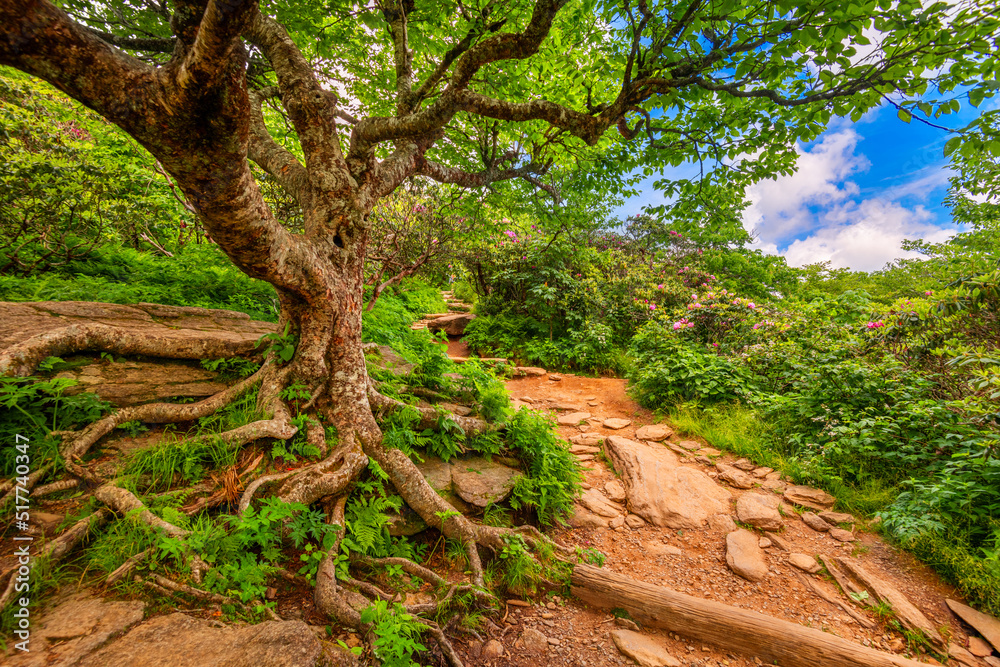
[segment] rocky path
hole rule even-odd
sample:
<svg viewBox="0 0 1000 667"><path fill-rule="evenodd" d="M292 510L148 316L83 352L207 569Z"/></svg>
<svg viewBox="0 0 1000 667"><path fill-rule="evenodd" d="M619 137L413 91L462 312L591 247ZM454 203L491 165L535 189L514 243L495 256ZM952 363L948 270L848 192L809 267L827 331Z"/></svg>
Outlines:
<svg viewBox="0 0 1000 667"><path fill-rule="evenodd" d="M830 511L835 500L818 490L795 486L777 473L674 433L626 395L625 380L549 374L509 380L508 385L516 405L552 411L585 472L585 490L569 528L555 530L553 536L567 544L597 548L608 557L604 567L635 579L826 631L869 647L911 657L929 664L942 664L933 657L911 649L890 618L881 621L866 604L853 598L893 599L894 616L907 628L921 627L940 656L950 652L950 664L1000 667L998 655L950 610L946 600L959 598L957 593L909 555L893 549L849 515ZM470 645L469 664L553 665L586 666L633 664L647 665L746 666L763 664L757 655L735 655L665 631L637 628L628 621L574 601L554 597L543 602L510 601L500 644ZM835 573L854 598L845 595L828 572Z"/></svg>

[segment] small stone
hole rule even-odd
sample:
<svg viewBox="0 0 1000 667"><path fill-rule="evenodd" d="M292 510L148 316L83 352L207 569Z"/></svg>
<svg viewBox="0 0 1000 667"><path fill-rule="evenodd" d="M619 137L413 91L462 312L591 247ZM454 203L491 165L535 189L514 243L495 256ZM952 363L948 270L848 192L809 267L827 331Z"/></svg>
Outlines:
<svg viewBox="0 0 1000 667"><path fill-rule="evenodd" d="M620 515L620 516L614 518L609 522L609 526L614 529L622 528L625 524L625 517Z"/></svg>
<svg viewBox="0 0 1000 667"><path fill-rule="evenodd" d="M771 540L765 537L759 538L758 546L763 549L770 548L772 544Z"/></svg>
<svg viewBox="0 0 1000 667"><path fill-rule="evenodd" d="M633 621L629 619L621 617L616 617L614 623L619 626L635 632L639 632L640 630L639 626Z"/></svg>
<svg viewBox="0 0 1000 667"><path fill-rule="evenodd" d="M752 472L753 476L757 478L764 478L774 470L768 467L757 467Z"/></svg>
<svg viewBox="0 0 1000 667"><path fill-rule="evenodd" d="M590 401L587 403L589 407L596 407L600 405L600 402L596 401Z"/></svg>
<svg viewBox="0 0 1000 667"><path fill-rule="evenodd" d="M719 456L723 453L715 448L706 446L699 449L700 453L710 457L715 457Z"/></svg>
<svg viewBox="0 0 1000 667"><path fill-rule="evenodd" d="M709 524L712 529L722 533L727 534L738 529L738 527L732 517L726 514L715 514L709 518Z"/></svg>
<svg viewBox="0 0 1000 667"><path fill-rule="evenodd" d="M607 482L604 486L605 493L612 501L619 502L625 502L627 497L624 486L622 484L618 479L614 479Z"/></svg>
<svg viewBox="0 0 1000 667"><path fill-rule="evenodd" d="M792 486L784 490L784 497L788 502L820 511L825 511L830 509L836 501L834 497L824 491L806 486Z"/></svg>
<svg viewBox="0 0 1000 667"><path fill-rule="evenodd" d="M626 524L631 528L635 529L639 529L645 527L646 523L642 518L638 516L633 514L628 514L625 519Z"/></svg>
<svg viewBox="0 0 1000 667"><path fill-rule="evenodd" d="M620 430L630 425L632 421L628 419L616 418L611 418L603 421L603 427L614 430Z"/></svg>
<svg viewBox="0 0 1000 667"><path fill-rule="evenodd" d="M992 655L993 650L991 645L980 637L970 636L969 639L969 650L975 657L986 657Z"/></svg>
<svg viewBox="0 0 1000 667"><path fill-rule="evenodd" d="M554 374L550 374L547 378L551 381L558 382L562 380L563 379L560 375Z"/></svg>
<svg viewBox="0 0 1000 667"><path fill-rule="evenodd" d="M689 451L693 451L699 449L702 445L700 443L693 441L682 441L677 444L684 449Z"/></svg>
<svg viewBox="0 0 1000 667"><path fill-rule="evenodd" d="M723 463L718 463L716 467L719 473L719 479L720 479L739 489L749 489L753 487L754 483L753 479L744 472L731 465Z"/></svg>
<svg viewBox="0 0 1000 667"><path fill-rule="evenodd" d="M552 610L556 609L557 607L556 603L554 601L550 601L546 603L546 608Z"/></svg>
<svg viewBox="0 0 1000 667"><path fill-rule="evenodd" d="M695 457L695 461L704 465L709 466L715 465L714 464L711 459L704 455L700 455Z"/></svg>
<svg viewBox="0 0 1000 667"><path fill-rule="evenodd" d="M819 517L821 518L831 525L836 527L842 524L852 524L856 522L856 520L854 516L848 513L842 513L827 511L819 513Z"/></svg>
<svg viewBox="0 0 1000 667"><path fill-rule="evenodd" d="M556 638L552 637L548 637L547 640L548 644L555 646L557 646L560 644L560 640Z"/></svg>
<svg viewBox="0 0 1000 667"><path fill-rule="evenodd" d="M673 545L668 545L661 542L650 542L645 545L645 550L655 557L656 556L665 556L676 557L682 555L682 550Z"/></svg>
<svg viewBox="0 0 1000 667"><path fill-rule="evenodd" d="M523 644L524 649L532 653L543 653L547 651L549 643L547 637L536 629L530 628L524 631L521 636L521 640Z"/></svg>
<svg viewBox="0 0 1000 667"><path fill-rule="evenodd" d="M679 667L683 664L674 657L655 641L634 631L625 629L611 631L611 637L619 651L636 662L641 667Z"/></svg>
<svg viewBox="0 0 1000 667"><path fill-rule="evenodd" d="M821 567L814 557L799 553L792 553L788 555L788 562L793 566L805 572L812 574L818 573L822 569Z"/></svg>
<svg viewBox="0 0 1000 667"><path fill-rule="evenodd" d="M590 418L591 414L587 412L574 412L559 416L557 421L559 425L568 426L574 426Z"/></svg>
<svg viewBox="0 0 1000 667"><path fill-rule="evenodd" d="M670 437L673 433L671 428L661 425L645 425L638 428L636 432L636 439L641 440L660 442Z"/></svg>
<svg viewBox="0 0 1000 667"><path fill-rule="evenodd" d="M555 618L555 614L554 614L550 612L542 612L540 615L541 618L546 620L550 620L554 618Z"/></svg>
<svg viewBox="0 0 1000 667"><path fill-rule="evenodd" d="M572 445L570 448L570 452L574 454L581 455L591 454L591 455L599 453L602 450L598 447L589 446L583 445Z"/></svg>
<svg viewBox="0 0 1000 667"><path fill-rule="evenodd" d="M854 534L850 531L838 528L830 528L829 533L831 537L840 542L846 543L855 541L856 539Z"/></svg>
<svg viewBox="0 0 1000 667"><path fill-rule="evenodd" d="M480 655L485 660L494 660L501 657L504 652L504 647L498 640L489 640L483 647Z"/></svg>
<svg viewBox="0 0 1000 667"><path fill-rule="evenodd" d="M745 458L740 458L732 464L735 467L746 472L750 472L756 467L754 463Z"/></svg>
<svg viewBox="0 0 1000 667"><path fill-rule="evenodd" d="M897 637L889 641L887 645L890 651L895 653L899 653L903 651L905 647L905 642L901 638Z"/></svg>
<svg viewBox="0 0 1000 667"><path fill-rule="evenodd" d="M1000 667L1000 658L990 656L983 659L991 667Z"/></svg>
<svg viewBox="0 0 1000 667"><path fill-rule="evenodd" d="M810 512L806 512L801 515L802 521L808 526L814 530L820 532L826 532L830 530L831 526L829 524L814 513Z"/></svg>
<svg viewBox="0 0 1000 667"><path fill-rule="evenodd" d="M511 606L524 607L529 607L532 605L528 602L523 600L517 599L511 599L507 600L507 604Z"/></svg>
<svg viewBox="0 0 1000 667"><path fill-rule="evenodd" d="M731 570L740 576L750 581L760 581L767 576L768 570L763 553L758 545L758 540L755 534L742 528L728 534L726 540L726 561Z"/></svg>

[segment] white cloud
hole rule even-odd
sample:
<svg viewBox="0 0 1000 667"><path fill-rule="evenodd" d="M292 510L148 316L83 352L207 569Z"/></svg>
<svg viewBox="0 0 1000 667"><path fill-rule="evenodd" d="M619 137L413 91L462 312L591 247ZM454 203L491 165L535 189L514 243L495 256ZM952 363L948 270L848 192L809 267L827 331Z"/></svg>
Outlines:
<svg viewBox="0 0 1000 667"><path fill-rule="evenodd" d="M848 129L828 135L809 152L800 149L796 172L791 176L760 182L750 187L747 193L751 203L744 215L744 227L757 234L763 244L774 243L780 245L791 236L796 236L815 227L817 221L809 208L815 206L832 206L857 194L859 189L855 183L845 180L848 176L868 168L869 162L865 157L854 153L859 137L853 130Z"/></svg>
<svg viewBox="0 0 1000 667"><path fill-rule="evenodd" d="M797 170L793 175L757 184L747 190L751 203L744 216L744 226L756 234L758 249L784 255L790 264L798 266L828 260L835 267L869 271L879 269L896 258L911 257L917 254L902 250L902 240L922 238L934 242L944 241L958 230L934 225L935 216L922 205L909 207L898 201L905 198L926 200L931 192L946 184L950 173L936 165L919 171L908 181L885 189L867 199L850 176L866 171L870 164L866 157L856 152L859 137L852 128L836 130L807 151L800 148Z"/></svg>
<svg viewBox="0 0 1000 667"><path fill-rule="evenodd" d="M934 216L921 205L912 210L895 202L882 199L870 199L858 203L854 202L831 210L824 217L825 226L813 234L790 244L783 253L790 265L798 266L828 260L834 267L870 271L877 270L897 258L916 257L917 253L901 250L901 244L904 239L922 238L932 242L944 242L958 230L938 227L932 223Z"/></svg>

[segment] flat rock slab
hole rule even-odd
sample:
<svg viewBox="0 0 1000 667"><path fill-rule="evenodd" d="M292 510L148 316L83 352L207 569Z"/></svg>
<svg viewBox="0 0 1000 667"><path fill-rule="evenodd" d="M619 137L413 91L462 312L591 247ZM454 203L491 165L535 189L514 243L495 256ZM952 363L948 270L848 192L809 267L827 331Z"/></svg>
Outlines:
<svg viewBox="0 0 1000 667"><path fill-rule="evenodd" d="M628 426L632 423L630 419L616 418L610 418L603 421L603 427L614 430L619 430Z"/></svg>
<svg viewBox="0 0 1000 667"><path fill-rule="evenodd" d="M768 570L763 551L760 549L758 537L753 533L744 529L739 529L728 534L726 538L726 561L731 570L738 575L750 581L760 581L767 576Z"/></svg>
<svg viewBox="0 0 1000 667"><path fill-rule="evenodd" d="M979 632L996 650L1000 652L1000 620L972 608L964 604L951 599L946 599L946 603L951 610L963 620Z"/></svg>
<svg viewBox="0 0 1000 667"><path fill-rule="evenodd" d="M633 660L642 667L678 667L683 664L671 655L666 649L652 639L631 630L623 629L617 629L610 633L612 640L620 652Z"/></svg>
<svg viewBox="0 0 1000 667"><path fill-rule="evenodd" d="M179 397L208 397L226 389L230 385L215 380L217 373L203 369L197 362L165 360L158 363L130 361L92 361L83 366L59 372L55 377L75 380L78 384L67 389L66 394L71 395L86 391L95 393L102 399L121 407Z"/></svg>
<svg viewBox="0 0 1000 667"><path fill-rule="evenodd" d="M854 516L848 513L843 513L828 511L820 512L818 516L833 526L838 526L842 524L852 524L856 522L856 520Z"/></svg>
<svg viewBox="0 0 1000 667"><path fill-rule="evenodd" d="M779 500L776 496L756 493L747 493L740 496L737 500L737 518L743 523L768 531L777 531L782 527L783 523L782 517L778 509Z"/></svg>
<svg viewBox="0 0 1000 667"><path fill-rule="evenodd" d="M111 638L125 631L143 619L145 603L140 601L122 601L106 602L87 591L81 591L67 597L42 616L36 628L33 622L29 654L14 650L4 664L13 667L31 667L44 665L48 667L66 667L77 664L88 655L101 647Z"/></svg>
<svg viewBox="0 0 1000 667"><path fill-rule="evenodd" d="M681 465L673 452L659 445L648 445L619 436L610 436L605 443L606 451L624 484L630 510L653 525L678 529L692 529L704 526L711 515L728 512L731 494L698 469Z"/></svg>
<svg viewBox="0 0 1000 667"><path fill-rule="evenodd" d="M444 331L449 335L463 335L468 324L477 316L472 314L464 313L455 314L437 318L428 324L427 328L432 331Z"/></svg>
<svg viewBox="0 0 1000 667"><path fill-rule="evenodd" d="M574 426L579 424L580 422L585 421L591 417L591 413L587 412L574 412L562 415L557 420L559 425L568 426Z"/></svg>
<svg viewBox="0 0 1000 667"><path fill-rule="evenodd" d="M831 525L815 514L811 512L805 512L800 516L803 522L812 529L821 532L826 532L831 529Z"/></svg>
<svg viewBox="0 0 1000 667"><path fill-rule="evenodd" d="M509 495L521 474L517 469L480 457L471 457L456 460L452 463L451 474L453 489L461 499L479 508L484 508L491 503L500 502Z"/></svg>
<svg viewBox="0 0 1000 667"><path fill-rule="evenodd" d="M672 436L674 431L667 426L658 425L645 425L638 428L636 432L636 439L641 440L660 442Z"/></svg>
<svg viewBox="0 0 1000 667"><path fill-rule="evenodd" d="M229 346L228 357L252 353L260 336L277 331L277 324L252 320L248 315L233 311L143 303L127 305L93 302L66 301L62 302L26 302L18 303L0 302L0 349L4 349L33 337L73 325L101 324L149 334L171 342L190 343L192 358L198 358L197 349L201 340L208 339Z"/></svg>
<svg viewBox="0 0 1000 667"><path fill-rule="evenodd" d="M547 374L546 369L538 367L515 367L513 370L513 375L518 376L543 376Z"/></svg>
<svg viewBox="0 0 1000 667"><path fill-rule="evenodd" d="M622 516L624 510L618 505L614 503L596 489L586 489L577 502L591 512L597 515L610 518Z"/></svg>
<svg viewBox="0 0 1000 667"><path fill-rule="evenodd" d="M569 440L573 445L588 446L594 446L602 444L605 440L605 436L593 433L585 433L570 437Z"/></svg>
<svg viewBox="0 0 1000 667"><path fill-rule="evenodd" d="M900 591L887 582L873 575L856 560L852 558L840 557L833 557L834 561L865 589L869 591L877 601L889 603L898 620L904 627L923 632L934 646L942 649L946 648L946 644L933 623Z"/></svg>
<svg viewBox="0 0 1000 667"><path fill-rule="evenodd" d="M831 509L834 504L836 499L829 494L821 490L806 486L791 486L784 490L784 497L788 502L820 511L826 511Z"/></svg>
<svg viewBox="0 0 1000 667"><path fill-rule="evenodd" d="M235 627L216 627L212 622L193 618L180 612L164 616L156 617L136 627L121 639L94 653L78 663L80 667L315 667L326 664L323 647L313 630L303 621L270 621L255 625Z"/></svg>

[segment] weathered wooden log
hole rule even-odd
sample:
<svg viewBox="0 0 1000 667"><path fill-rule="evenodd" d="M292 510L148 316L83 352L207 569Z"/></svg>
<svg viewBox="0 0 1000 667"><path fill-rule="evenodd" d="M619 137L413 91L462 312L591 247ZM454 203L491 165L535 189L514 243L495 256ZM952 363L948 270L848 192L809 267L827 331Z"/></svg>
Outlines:
<svg viewBox="0 0 1000 667"><path fill-rule="evenodd" d="M895 655L876 651L828 633L750 611L679 593L663 587L641 582L613 572L582 564L576 566L571 579L571 593L590 605L606 608L623 608L636 620L645 625L669 630L721 648L759 657L766 663L774 662L784 667L917 667L923 664Z"/></svg>

